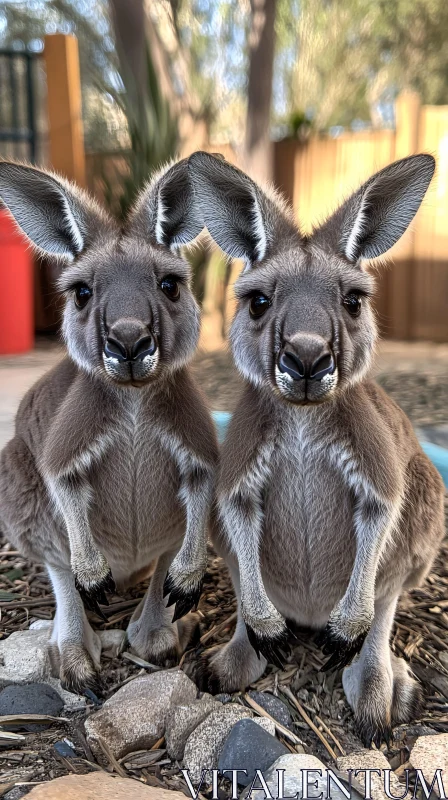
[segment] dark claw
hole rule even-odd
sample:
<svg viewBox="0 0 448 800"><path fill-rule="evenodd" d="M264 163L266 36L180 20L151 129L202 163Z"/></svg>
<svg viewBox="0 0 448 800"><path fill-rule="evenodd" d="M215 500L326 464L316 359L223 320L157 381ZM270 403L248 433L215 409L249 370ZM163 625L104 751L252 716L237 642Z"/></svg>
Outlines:
<svg viewBox="0 0 448 800"><path fill-rule="evenodd" d="M164 599L167 595L169 595L172 590L174 590L175 586L174 582L169 573L168 572L164 581L163 590L163 595Z"/></svg>
<svg viewBox="0 0 448 800"><path fill-rule="evenodd" d="M320 647L325 655L330 655L329 659L321 669L321 671L327 672L331 670L339 670L348 665L359 652L369 631L365 631L357 636L354 640L349 640L337 633L331 626L327 625L325 629L316 637L316 644Z"/></svg>
<svg viewBox="0 0 448 800"><path fill-rule="evenodd" d="M390 744L392 734L391 727L386 724L384 725L380 723L369 720L357 721L356 728L359 737L367 749L371 749L372 742L378 750L380 748L382 743Z"/></svg>
<svg viewBox="0 0 448 800"><path fill-rule="evenodd" d="M167 607L175 605L172 621L174 622L187 614L191 610L196 608L200 599L202 591L202 581L194 588L187 592L183 589L175 585L173 580L169 574L165 579L163 591L165 596L169 595Z"/></svg>
<svg viewBox="0 0 448 800"><path fill-rule="evenodd" d="M284 666L290 654L291 650L288 640L288 635L287 631L273 638L268 638L260 636L246 623L246 628L249 641L256 653L259 659L261 653L269 663L274 665L283 670Z"/></svg>
<svg viewBox="0 0 448 800"><path fill-rule="evenodd" d="M90 688L86 688L84 692L84 695L96 706L101 706L102 704L100 700L94 691Z"/></svg>
<svg viewBox="0 0 448 800"><path fill-rule="evenodd" d="M108 606L109 602L105 591L114 592L116 589L115 584L111 572L109 572L105 579L99 584L88 589L81 585L75 577L75 582L76 588L80 595L85 607L99 616L103 621L107 621L107 619L100 607L100 603L102 605Z"/></svg>

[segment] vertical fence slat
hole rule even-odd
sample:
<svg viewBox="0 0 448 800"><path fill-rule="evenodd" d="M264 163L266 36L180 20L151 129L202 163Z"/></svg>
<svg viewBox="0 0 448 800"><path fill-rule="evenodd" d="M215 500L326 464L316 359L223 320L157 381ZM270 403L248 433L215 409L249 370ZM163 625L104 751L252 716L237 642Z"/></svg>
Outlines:
<svg viewBox="0 0 448 800"><path fill-rule="evenodd" d="M80 73L79 66L78 43L75 36L62 34L54 34L45 36L45 47L44 51L47 76L48 106L50 149L50 158L52 166L55 170L82 186L85 186L86 179L82 116Z"/></svg>

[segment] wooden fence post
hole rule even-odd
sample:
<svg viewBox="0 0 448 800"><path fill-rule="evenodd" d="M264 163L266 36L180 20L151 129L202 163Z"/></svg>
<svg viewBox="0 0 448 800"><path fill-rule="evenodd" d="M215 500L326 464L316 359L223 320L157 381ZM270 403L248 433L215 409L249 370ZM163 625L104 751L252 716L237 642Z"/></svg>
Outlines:
<svg viewBox="0 0 448 800"><path fill-rule="evenodd" d="M413 321L412 317L414 241L414 235L411 227L393 250L394 262L391 267L388 277L389 311L389 328L387 332L389 337L399 339L410 339L413 335ZM395 146L395 161L418 152L420 110L421 106L421 98L417 92L405 91L397 97L395 108L396 123Z"/></svg>
<svg viewBox="0 0 448 800"><path fill-rule="evenodd" d="M44 50L47 78L50 160L53 169L81 186L85 186L86 178L82 115L81 90L78 48L78 42L75 36L62 34L45 35Z"/></svg>

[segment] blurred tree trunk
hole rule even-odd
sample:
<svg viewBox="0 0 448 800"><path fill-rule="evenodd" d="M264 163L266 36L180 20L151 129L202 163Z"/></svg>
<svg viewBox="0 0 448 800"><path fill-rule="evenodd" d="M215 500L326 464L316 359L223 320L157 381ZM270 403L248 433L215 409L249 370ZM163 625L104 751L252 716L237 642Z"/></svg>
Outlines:
<svg viewBox="0 0 448 800"><path fill-rule="evenodd" d="M276 0L251 0L251 23L249 37L248 95L244 155L244 167L256 179L269 180L273 179L273 157L270 136L270 125L275 37Z"/></svg>
<svg viewBox="0 0 448 800"><path fill-rule="evenodd" d="M146 47L149 46L151 57L161 91L169 104L173 118L177 120L181 154L186 145L186 152L204 146L208 138L208 132L206 124L202 117L201 104L191 84L189 69L189 55L180 42L177 26L176 3L160 6L157 10L158 14L157 25L153 20L150 11L152 0L108 0L121 68L129 70L134 80L135 104L139 104L145 96L147 87L147 74ZM174 72L183 89L176 91L173 81ZM166 39L171 40L168 47ZM129 92L128 81L126 87Z"/></svg>

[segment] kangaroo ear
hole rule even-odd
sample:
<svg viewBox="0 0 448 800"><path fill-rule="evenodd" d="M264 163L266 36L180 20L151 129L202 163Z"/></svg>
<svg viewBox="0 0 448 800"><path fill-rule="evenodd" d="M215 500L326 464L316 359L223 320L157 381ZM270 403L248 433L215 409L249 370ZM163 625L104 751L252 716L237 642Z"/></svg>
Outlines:
<svg viewBox="0 0 448 800"><path fill-rule="evenodd" d="M129 222L129 230L157 244L172 248L188 243L198 236L204 227L194 202L193 188L188 169L187 159L184 159L158 173L141 193L131 214Z"/></svg>
<svg viewBox="0 0 448 800"><path fill-rule="evenodd" d="M34 246L43 253L71 260L82 251L88 242L104 223L104 216L92 199L64 180L37 169L9 162L0 162L0 199L9 210L19 226Z"/></svg>
<svg viewBox="0 0 448 800"><path fill-rule="evenodd" d="M333 249L345 256L351 263L363 258L369 259L382 255L394 245L406 230L418 210L435 171L435 159L426 153L399 160L375 174L354 194L346 201L324 225L315 232L312 239L322 246Z"/></svg>
<svg viewBox="0 0 448 800"><path fill-rule="evenodd" d="M195 152L189 159L189 166L195 193L196 203L204 223L210 234L223 251L232 257L244 259L247 268L262 260L284 246L295 244L301 239L290 211L279 197L273 191L270 197L256 185L246 174L219 158L204 152Z"/></svg>

